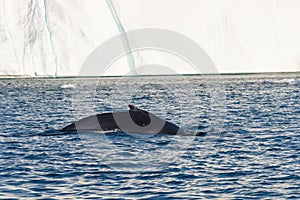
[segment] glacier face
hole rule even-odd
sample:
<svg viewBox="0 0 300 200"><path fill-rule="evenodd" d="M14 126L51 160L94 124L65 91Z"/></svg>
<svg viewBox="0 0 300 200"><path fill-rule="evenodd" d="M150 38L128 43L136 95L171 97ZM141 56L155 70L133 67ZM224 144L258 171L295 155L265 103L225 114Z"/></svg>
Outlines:
<svg viewBox="0 0 300 200"><path fill-rule="evenodd" d="M129 31L144 28L156 28L172 30L187 36L201 46L212 59L220 73L271 72L277 72L300 71L300 27L298 26L300 17L300 2L296 0L247 0L243 1L233 0L166 0L162 1L152 0L143 1L137 0L84 0L0 0L0 76L76 76L82 65L89 55L100 45L113 36L119 34L122 30ZM135 62L135 66L153 64L168 63L169 56L158 55L152 52L133 52L132 58L120 59L106 75L120 75L130 69L130 63ZM126 50L126 35L124 35L124 47ZM194 73L186 69L185 73ZM128 41L128 46L135 41Z"/></svg>

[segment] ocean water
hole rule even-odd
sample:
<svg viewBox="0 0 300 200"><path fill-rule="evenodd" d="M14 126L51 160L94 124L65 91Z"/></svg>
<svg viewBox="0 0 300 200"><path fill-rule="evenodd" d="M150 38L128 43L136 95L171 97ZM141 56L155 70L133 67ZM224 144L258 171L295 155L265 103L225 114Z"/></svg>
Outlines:
<svg viewBox="0 0 300 200"><path fill-rule="evenodd" d="M0 199L82 199L86 198L99 199L128 199L137 198L142 199L189 198L206 199L210 198L223 199L299 199L300 195L300 74L277 75L217 76L206 77L196 76L160 77L81 79L0 79L0 98L1 102L0 113ZM129 103L136 105L178 125L188 131L199 131L207 133L205 137L181 136L146 135L116 132L110 133L93 132L63 133L57 131L73 121L92 114L106 112L126 110Z"/></svg>

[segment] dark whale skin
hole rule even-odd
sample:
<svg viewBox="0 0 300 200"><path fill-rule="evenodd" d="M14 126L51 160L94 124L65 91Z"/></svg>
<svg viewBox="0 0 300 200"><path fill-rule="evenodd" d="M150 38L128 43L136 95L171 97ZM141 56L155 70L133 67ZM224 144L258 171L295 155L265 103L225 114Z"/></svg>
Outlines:
<svg viewBox="0 0 300 200"><path fill-rule="evenodd" d="M89 131L120 131L136 133L147 134L155 134L178 135L189 135L185 131L175 124L164 120L153 114L138 108L133 105L129 105L130 110L123 112L105 113L93 115L79 120L67 126L59 131L66 132ZM135 124L133 125L129 123L124 125L123 123L121 127L116 121L119 116L121 121L125 121L129 118ZM151 128L151 119L157 123L161 128L156 129L156 124ZM202 132L201 133L193 134L191 135L199 136L203 136L206 134ZM148 125L150 128L147 129Z"/></svg>

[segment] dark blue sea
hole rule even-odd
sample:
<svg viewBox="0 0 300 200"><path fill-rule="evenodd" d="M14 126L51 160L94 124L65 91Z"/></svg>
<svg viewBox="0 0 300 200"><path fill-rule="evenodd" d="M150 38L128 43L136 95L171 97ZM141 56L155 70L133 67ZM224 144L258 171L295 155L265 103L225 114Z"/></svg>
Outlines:
<svg viewBox="0 0 300 200"><path fill-rule="evenodd" d="M177 199L300 199L300 74L263 74L261 75L191 76L133 77L58 79L0 79L0 85L0 199ZM128 110L128 104L133 104L162 118L177 124L188 132L203 132L205 136L184 136L148 135L118 132L107 133L97 132L61 133L60 129L78 119L97 113L120 111Z"/></svg>

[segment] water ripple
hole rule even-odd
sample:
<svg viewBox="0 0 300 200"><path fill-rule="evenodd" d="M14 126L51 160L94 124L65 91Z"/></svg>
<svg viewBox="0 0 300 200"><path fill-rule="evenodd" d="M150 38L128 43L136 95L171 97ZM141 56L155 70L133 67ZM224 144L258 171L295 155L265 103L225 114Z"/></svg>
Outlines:
<svg viewBox="0 0 300 200"><path fill-rule="evenodd" d="M0 197L6 199L73 199L92 198L129 199L133 198L146 199L163 199L167 198L184 199L192 198L201 199L215 198L222 199L297 199L300 195L300 134L300 114L299 76L296 74L291 77L272 76L268 77L243 76L225 77L220 81L224 90L224 99L219 108L224 113L220 116L210 103L213 97L209 94L207 84L199 77L187 77L188 81L196 86L195 95L188 94L186 81L181 83L179 79L146 78L137 80L124 79L125 83L115 79L87 80L51 79L1 80L0 97L1 102L0 147ZM128 100L188 129L207 132L206 137L184 139L180 137L160 136L142 136L118 133L98 136L92 147L77 134L62 134L56 131L81 116L85 116L91 113L111 111L114 107L119 110L126 109ZM86 113L75 114L77 108L71 105L77 89L84 89L88 95L80 104ZM119 84L119 88L128 89L132 85L138 86L139 91L121 92L114 87ZM212 123L222 116L222 130L212 128ZM95 84L98 84L97 90L89 94ZM183 93L178 97L174 98L174 93ZM172 93L168 89L168 84L172 86ZM114 91L119 95L113 95Z"/></svg>

